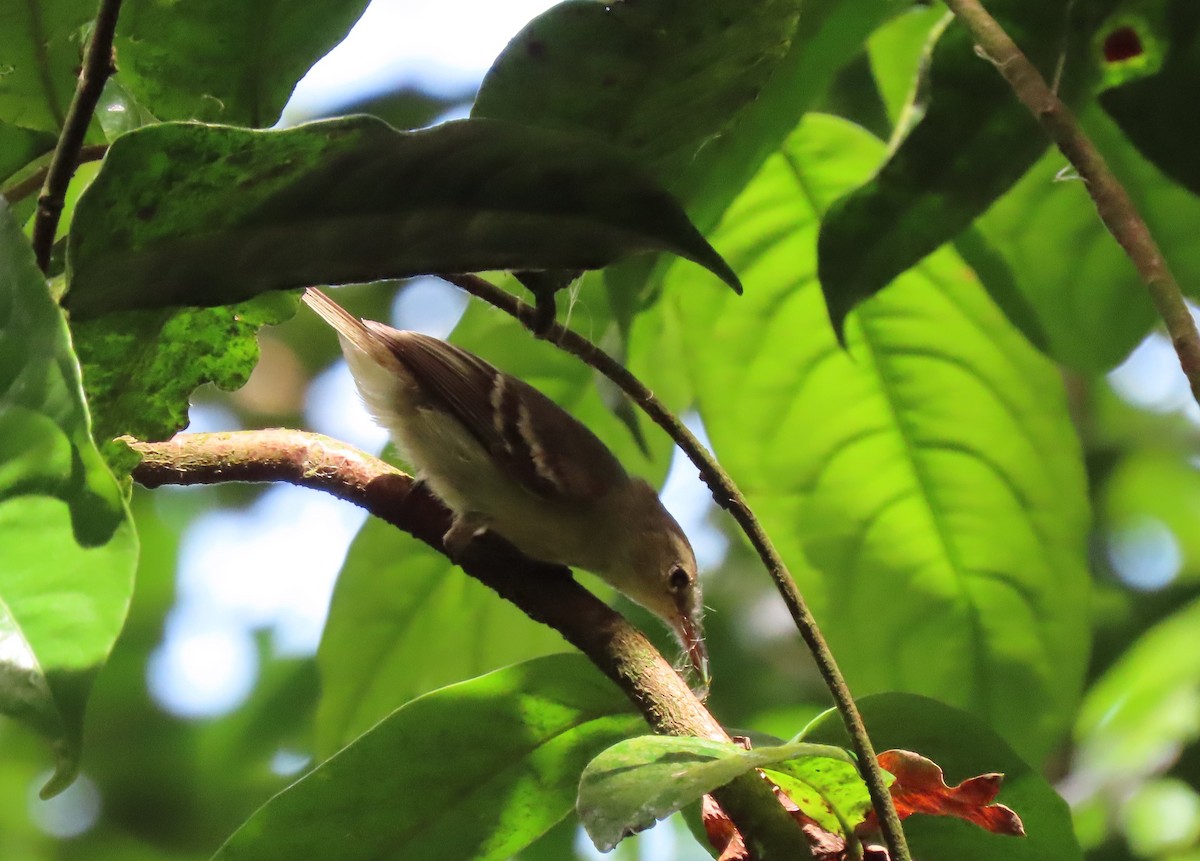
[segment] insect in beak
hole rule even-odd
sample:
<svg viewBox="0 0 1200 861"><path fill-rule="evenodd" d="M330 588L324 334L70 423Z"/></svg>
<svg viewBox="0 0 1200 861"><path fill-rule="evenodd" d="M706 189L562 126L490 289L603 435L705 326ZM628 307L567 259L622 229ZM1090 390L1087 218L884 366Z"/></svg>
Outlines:
<svg viewBox="0 0 1200 861"><path fill-rule="evenodd" d="M676 622L677 632L690 663L703 688L707 689L711 682L708 655L702 627L694 615L690 607L678 606Z"/></svg>

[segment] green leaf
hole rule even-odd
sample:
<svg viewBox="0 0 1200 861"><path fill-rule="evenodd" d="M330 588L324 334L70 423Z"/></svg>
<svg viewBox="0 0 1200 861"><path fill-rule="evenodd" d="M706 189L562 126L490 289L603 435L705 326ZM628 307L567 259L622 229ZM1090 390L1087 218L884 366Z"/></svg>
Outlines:
<svg viewBox="0 0 1200 861"><path fill-rule="evenodd" d="M841 337L846 315L858 303L883 289L891 280L957 234L1025 173L1047 146L1045 133L992 65L979 57L967 30L955 21L946 27L933 48L926 83L915 95L926 100L907 109L913 121L871 181L836 202L824 218L819 245L819 276L835 329ZM1070 0L1000 0L987 7L1044 75L1053 77L1066 43L1068 61L1058 90L1068 100L1078 95L1087 82L1090 66L1084 49L1091 26L1116 0L1091 3L1067 31Z"/></svg>
<svg viewBox="0 0 1200 861"><path fill-rule="evenodd" d="M42 794L54 794L70 784L78 770L84 710L89 689L122 627L132 591L138 543L122 494L92 442L76 362L62 313L54 304L25 237L0 200L0 327L5 333L0 350L0 644L0 712L24 721L51 739L58 760L56 770Z"/></svg>
<svg viewBox="0 0 1200 861"><path fill-rule="evenodd" d="M789 48L801 4L798 0L718 0L701 4L678 0L656 0L646 3L601 4L588 0L567 0L532 20L499 56L483 81L471 115L506 119L577 133L616 145L628 151L673 190L700 149L726 129L741 110L756 99Z"/></svg>
<svg viewBox="0 0 1200 861"><path fill-rule="evenodd" d="M1193 601L1144 633L1090 689L1079 712L1074 732L1079 768L1089 775L1098 792L1108 787L1125 786L1162 769L1180 748L1194 742L1200 735L1196 722L1197 706L1200 701L1200 653L1195 649L1196 633L1200 626L1200 601Z"/></svg>
<svg viewBox="0 0 1200 861"><path fill-rule="evenodd" d="M1200 172L1191 143L1200 137L1200 121L1189 97L1200 89L1200 6L1189 0L1174 0L1164 3L1149 5L1165 7L1165 19L1159 28L1144 27L1139 37L1146 52L1161 51L1161 47L1143 44L1154 37L1157 28L1167 43L1165 58L1159 58L1162 67L1154 74L1139 78L1100 94L1099 101L1132 143L1159 169L1195 194L1200 194ZM1138 20L1121 17L1106 28L1106 33L1118 27L1136 27ZM1146 55L1118 65L1147 61Z"/></svg>
<svg viewBox="0 0 1200 861"><path fill-rule="evenodd" d="M296 83L315 62L341 41L368 5L366 0L324 0L315 4L282 0L211 0L201 3L165 3L160 0L126 0L122 7L116 42L121 82L154 114L167 121L192 119L264 128L276 123Z"/></svg>
<svg viewBox="0 0 1200 861"><path fill-rule="evenodd" d="M606 750L590 762L580 778L577 810L588 834L601 852L610 851L624 838L648 827L751 770L797 758L851 761L851 756L839 747L799 743L747 750L737 744L706 739L657 736L643 736L623 741Z"/></svg>
<svg viewBox="0 0 1200 861"><path fill-rule="evenodd" d="M973 716L932 699L901 693L885 693L857 700L877 751L897 749L914 751L936 762L944 771L949 785L983 773L1000 772L1006 776L996 801L1013 809L1022 818L1027 836L1022 838L990 833L970 823L951 817L915 815L905 820L904 829L914 857L926 861L1044 861L1078 861L1083 857L1073 831L1070 809L1049 783L984 722ZM839 715L831 709L806 728L800 737L805 741L836 745L849 743Z"/></svg>
<svg viewBox="0 0 1200 861"><path fill-rule="evenodd" d="M497 60L483 83L472 115L504 118L586 134L628 150L679 198L701 231L710 229L741 188L827 86L834 72L860 47L862 40L895 6L887 0L810 0L796 22L796 0L720 0L697 5L676 0L608 5L582 0L558 4L528 25ZM642 258L609 269L605 285L623 331L661 277L663 266Z"/></svg>
<svg viewBox="0 0 1200 861"><path fill-rule="evenodd" d="M73 323L72 329L83 370L84 386L95 417L93 433L110 460L132 467L120 454L125 447L109 443L125 433L146 441L165 440L188 425L189 396L200 384L211 383L228 392L244 385L258 360L257 332L262 326L277 324L293 316L299 301L293 294L269 293L243 303L225 307L123 312Z"/></svg>
<svg viewBox="0 0 1200 861"><path fill-rule="evenodd" d="M56 140L53 134L35 131L0 122L0 181L5 189L13 182L23 179L26 172L21 169L53 150ZM21 176L15 176L19 171Z"/></svg>
<svg viewBox="0 0 1200 861"><path fill-rule="evenodd" d="M163 124L134 131L114 141L99 177L81 201L69 249L70 307L75 319L135 308L231 304L265 291L316 283L346 283L434 272L460 272L512 268L598 268L629 254L664 249L701 263L738 290L738 279L688 221L674 199L619 152L605 145L497 120L464 120L417 132L398 132L372 118L356 117L267 132L189 124Z"/></svg>
<svg viewBox="0 0 1200 861"><path fill-rule="evenodd" d="M83 27L96 15L97 3L92 0L41 0L37 2L8 2L0 6L0 121L27 129L55 132L61 127L75 90L83 47Z"/></svg>
<svg viewBox="0 0 1200 861"><path fill-rule="evenodd" d="M322 692L316 723L317 751L327 756L348 743L402 704L429 691L519 661L569 648L557 632L533 621L507 601L467 575L441 555L377 519L368 519L352 544L336 586L318 653Z"/></svg>
<svg viewBox="0 0 1200 861"><path fill-rule="evenodd" d="M558 655L541 658L428 694L394 712L362 737L263 806L216 852L215 861L245 861L304 857L337 858L343 861L506 859L535 840L571 810L579 774L591 758L620 739L646 730L615 687L580 655Z"/></svg>
<svg viewBox="0 0 1200 861"><path fill-rule="evenodd" d="M1048 342L1049 355L1085 373L1103 372L1118 364L1151 328L1157 318L1149 297L1130 261L1098 218L1083 182L1060 174L1068 168L1065 158L1056 151L1049 153L979 221L979 227L1013 272L1016 288L1023 294ZM1200 200L1163 175L1134 149L1112 122L1092 102L1079 112L1080 121L1136 204L1180 283L1190 288L1200 280L1200 248L1193 240L1200 221Z"/></svg>
<svg viewBox="0 0 1200 861"><path fill-rule="evenodd" d="M927 97L914 91L918 83L924 81L922 67L935 41L935 29L946 22L951 14L938 4L925 7L912 6L875 31L868 41L868 58L878 88L893 127L904 127L908 121L905 111L920 110Z"/></svg>
<svg viewBox="0 0 1200 861"><path fill-rule="evenodd" d="M805 121L732 207L712 239L744 273L750 289L736 303L680 272L669 272L666 289L684 325L686 354L702 417L719 457L736 480L791 568L857 694L902 689L936 696L982 715L1034 761L1045 755L1066 727L1080 691L1088 643L1085 543L1089 519L1085 478L1058 371L1011 327L956 255L943 250L863 306L851 321L844 353L830 328L813 270L819 212L871 169L883 145L851 125L815 116Z"/></svg>

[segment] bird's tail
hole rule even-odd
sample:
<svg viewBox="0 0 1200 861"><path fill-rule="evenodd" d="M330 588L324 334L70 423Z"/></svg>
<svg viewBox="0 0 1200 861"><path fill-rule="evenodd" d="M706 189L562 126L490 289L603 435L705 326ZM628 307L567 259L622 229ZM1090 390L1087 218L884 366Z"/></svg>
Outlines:
<svg viewBox="0 0 1200 861"><path fill-rule="evenodd" d="M396 360L391 351L381 337L362 320L351 314L320 290L310 287L305 290L303 301L328 323L339 335L343 341L353 346L377 362L386 366L394 364Z"/></svg>

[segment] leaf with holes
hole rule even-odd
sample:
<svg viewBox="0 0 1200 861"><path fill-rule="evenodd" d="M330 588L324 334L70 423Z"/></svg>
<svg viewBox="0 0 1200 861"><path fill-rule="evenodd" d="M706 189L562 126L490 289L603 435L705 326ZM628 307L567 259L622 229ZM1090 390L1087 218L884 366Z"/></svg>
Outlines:
<svg viewBox="0 0 1200 861"><path fill-rule="evenodd" d="M94 416L94 435L107 459L119 472L133 468L139 458L129 457L126 446L111 441L126 433L144 441L165 440L187 426L191 393L206 382L228 392L239 388L247 381L259 358L257 335L261 326L281 323L293 315L299 302L290 294L270 293L227 307L124 312L73 323L72 329L83 370L84 389Z"/></svg>
<svg viewBox="0 0 1200 861"><path fill-rule="evenodd" d="M746 275L748 294L735 303L678 270L668 274L667 291L684 330L685 350L703 419L719 457L738 481L794 572L854 691L907 690L935 696L984 716L1034 761L1044 755L1065 729L1079 696L1087 654L1088 577L1084 554L1089 517L1085 479L1059 373L1005 319L958 257L941 251L862 307L847 330L847 355L830 329L815 274L814 251L820 212L872 169L884 145L845 122L811 117L767 164L727 214L712 240Z"/></svg>

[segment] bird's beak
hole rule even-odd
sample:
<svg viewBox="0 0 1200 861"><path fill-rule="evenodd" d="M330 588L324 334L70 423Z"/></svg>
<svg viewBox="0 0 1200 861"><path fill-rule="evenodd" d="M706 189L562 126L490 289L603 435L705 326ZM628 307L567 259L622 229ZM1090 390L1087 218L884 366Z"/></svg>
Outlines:
<svg viewBox="0 0 1200 861"><path fill-rule="evenodd" d="M711 680L709 672L709 660L702 627L691 607L677 606L676 627L685 652L702 686L707 688Z"/></svg>

